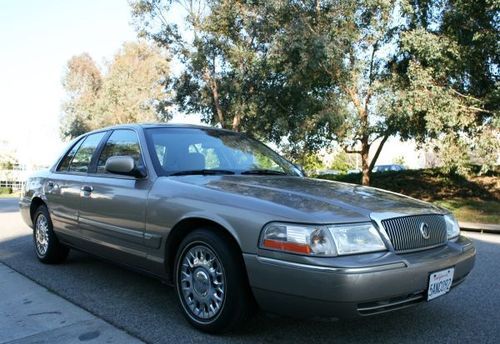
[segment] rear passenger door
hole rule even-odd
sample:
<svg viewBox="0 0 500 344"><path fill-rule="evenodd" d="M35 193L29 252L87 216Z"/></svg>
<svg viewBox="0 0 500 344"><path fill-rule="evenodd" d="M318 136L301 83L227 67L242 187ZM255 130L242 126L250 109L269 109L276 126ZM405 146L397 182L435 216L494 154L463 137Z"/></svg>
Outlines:
<svg viewBox="0 0 500 344"><path fill-rule="evenodd" d="M147 199L151 184L149 177L139 178L106 172L105 165L107 158L114 156L131 156L137 166L144 166L140 142L137 133L131 129L118 129L113 131L100 150L98 159L85 179L83 185L88 191L81 200L79 221L82 232L93 247L92 249L101 250L101 254L124 263L135 265L140 261L137 257L146 257L146 247L154 247L159 246L159 240L155 241L150 237L145 238L145 224Z"/></svg>
<svg viewBox="0 0 500 344"><path fill-rule="evenodd" d="M51 217L55 230L64 236L79 236L78 223L81 190L82 184L90 166L93 155L100 142L107 132L98 132L82 138L77 142L72 147L61 160L55 170L46 181L45 192Z"/></svg>

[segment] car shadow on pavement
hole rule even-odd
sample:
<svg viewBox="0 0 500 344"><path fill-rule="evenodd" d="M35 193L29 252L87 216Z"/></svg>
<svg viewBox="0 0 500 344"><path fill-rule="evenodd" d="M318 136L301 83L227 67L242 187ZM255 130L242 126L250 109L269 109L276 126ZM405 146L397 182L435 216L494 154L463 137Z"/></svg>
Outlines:
<svg viewBox="0 0 500 344"><path fill-rule="evenodd" d="M492 287L500 285L495 269L499 258L500 244L475 239L478 250L477 266L466 281L446 296L419 306L377 316L352 320L322 321L294 319L259 313L242 328L232 333L222 336L206 335L191 328L182 316L177 304L174 290L155 279L104 261L84 253L72 250L66 263L58 265L45 265L38 262L33 251L30 234L0 241L0 261L47 288L116 326L149 343L184 342L227 342L236 343L275 342L320 343L339 342L455 342L490 341L500 336L498 309L500 309L500 299ZM490 252L494 252L496 256L490 258Z"/></svg>

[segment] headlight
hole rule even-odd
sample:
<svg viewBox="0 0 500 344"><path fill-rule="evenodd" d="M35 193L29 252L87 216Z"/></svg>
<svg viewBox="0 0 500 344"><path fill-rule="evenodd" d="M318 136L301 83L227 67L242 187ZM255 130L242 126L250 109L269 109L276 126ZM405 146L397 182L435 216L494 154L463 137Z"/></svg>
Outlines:
<svg viewBox="0 0 500 344"><path fill-rule="evenodd" d="M372 252L386 250L386 247L375 227L370 223L363 224L334 226L329 228L334 240L339 255Z"/></svg>
<svg viewBox="0 0 500 344"><path fill-rule="evenodd" d="M270 223L264 227L259 244L261 248L314 256L332 256L380 251L387 250L378 232L371 223L354 224L344 225L314 226L297 224L275 223Z"/></svg>
<svg viewBox="0 0 500 344"><path fill-rule="evenodd" d="M458 223L452 214L449 214L444 216L446 224L447 235L448 239L451 239L457 237L460 233L460 229Z"/></svg>

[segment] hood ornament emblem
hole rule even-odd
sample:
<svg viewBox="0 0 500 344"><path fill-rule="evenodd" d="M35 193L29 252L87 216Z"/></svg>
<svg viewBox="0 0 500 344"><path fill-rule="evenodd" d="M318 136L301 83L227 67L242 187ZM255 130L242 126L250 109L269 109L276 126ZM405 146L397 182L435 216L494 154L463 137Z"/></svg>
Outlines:
<svg viewBox="0 0 500 344"><path fill-rule="evenodd" d="M423 238L427 240L428 238L429 240L430 236L429 227L427 223L423 222L420 225L420 232Z"/></svg>

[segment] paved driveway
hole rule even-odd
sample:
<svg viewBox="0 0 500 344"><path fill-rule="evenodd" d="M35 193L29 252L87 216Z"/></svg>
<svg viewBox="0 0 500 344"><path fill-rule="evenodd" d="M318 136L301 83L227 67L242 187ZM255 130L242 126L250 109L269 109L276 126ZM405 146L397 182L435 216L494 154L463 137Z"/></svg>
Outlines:
<svg viewBox="0 0 500 344"><path fill-rule="evenodd" d="M500 336L500 235L472 233L466 235L474 239L478 252L476 267L466 281L446 296L413 308L374 317L348 321L325 322L297 320L259 314L238 332L221 337L205 335L190 328L177 309L173 290L154 279L124 269L82 253L72 251L66 264L55 266L41 265L35 258L31 244L30 229L22 223L16 210L16 201L0 199L0 261L105 320L150 343L190 342L209 343L215 342L248 343L268 343L283 342L306 343L331 343L336 342L359 343L397 343L404 342L419 343L464 342L497 343Z"/></svg>

